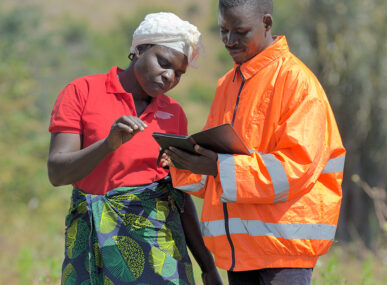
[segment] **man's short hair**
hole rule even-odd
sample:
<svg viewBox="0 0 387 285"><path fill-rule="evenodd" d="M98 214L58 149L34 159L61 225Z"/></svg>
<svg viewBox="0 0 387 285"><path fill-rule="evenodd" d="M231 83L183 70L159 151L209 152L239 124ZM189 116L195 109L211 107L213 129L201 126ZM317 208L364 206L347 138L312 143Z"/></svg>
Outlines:
<svg viewBox="0 0 387 285"><path fill-rule="evenodd" d="M219 0L219 7L220 9L224 9L236 7L244 5L248 5L252 8L254 9L258 9L262 14L271 14L272 16L273 10L273 4L272 0Z"/></svg>

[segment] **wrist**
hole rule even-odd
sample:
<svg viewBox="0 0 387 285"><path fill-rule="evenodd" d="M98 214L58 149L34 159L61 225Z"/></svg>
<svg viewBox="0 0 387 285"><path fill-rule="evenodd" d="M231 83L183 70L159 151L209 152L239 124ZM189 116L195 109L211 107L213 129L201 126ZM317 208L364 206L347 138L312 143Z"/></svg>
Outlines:
<svg viewBox="0 0 387 285"><path fill-rule="evenodd" d="M203 274L209 273L215 271L217 271L217 269L214 263L213 265L209 266L207 266L204 268L201 267L201 270Z"/></svg>
<svg viewBox="0 0 387 285"><path fill-rule="evenodd" d="M105 138L102 143L102 146L105 151L109 154L112 152L113 152L119 147L115 147L109 142L108 138Z"/></svg>
<svg viewBox="0 0 387 285"><path fill-rule="evenodd" d="M215 270L217 270L215 264L213 257L211 254L211 253L208 252L206 259L205 257L205 262L198 263L201 269L202 273L207 273L211 272Z"/></svg>
<svg viewBox="0 0 387 285"><path fill-rule="evenodd" d="M218 155L217 155L214 167L213 173L211 175L215 177L218 175Z"/></svg>

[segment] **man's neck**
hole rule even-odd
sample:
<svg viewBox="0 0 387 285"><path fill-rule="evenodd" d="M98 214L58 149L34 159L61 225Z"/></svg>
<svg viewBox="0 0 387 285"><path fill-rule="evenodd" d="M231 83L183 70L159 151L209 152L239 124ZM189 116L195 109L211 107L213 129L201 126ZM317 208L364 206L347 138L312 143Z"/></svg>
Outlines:
<svg viewBox="0 0 387 285"><path fill-rule="evenodd" d="M237 65L241 65L247 62L248 62L253 58L264 51L265 50L270 46L277 41L278 37L277 36L273 36L273 38L270 33L270 36L265 45L263 49L253 56L244 62L243 62Z"/></svg>

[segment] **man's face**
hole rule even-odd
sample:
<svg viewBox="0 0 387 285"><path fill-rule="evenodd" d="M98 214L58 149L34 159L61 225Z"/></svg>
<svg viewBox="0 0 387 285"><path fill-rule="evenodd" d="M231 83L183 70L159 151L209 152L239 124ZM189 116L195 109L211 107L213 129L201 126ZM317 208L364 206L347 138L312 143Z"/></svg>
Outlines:
<svg viewBox="0 0 387 285"><path fill-rule="evenodd" d="M247 61L265 49L268 44L268 40L265 36L265 31L268 31L265 27L264 18L262 14L258 13L257 9L252 8L248 5L243 5L231 8L220 8L218 16L218 24L220 28L220 34L222 40L234 61L238 64L241 64ZM267 37L271 37L269 32Z"/></svg>

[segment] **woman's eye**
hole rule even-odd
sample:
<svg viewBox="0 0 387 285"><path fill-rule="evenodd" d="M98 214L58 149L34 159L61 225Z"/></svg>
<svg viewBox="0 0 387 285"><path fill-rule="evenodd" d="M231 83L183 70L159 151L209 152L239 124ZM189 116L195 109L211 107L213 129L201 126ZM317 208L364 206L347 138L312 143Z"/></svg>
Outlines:
<svg viewBox="0 0 387 285"><path fill-rule="evenodd" d="M159 65L164 68L168 67L168 63L165 59L161 58L158 58Z"/></svg>

